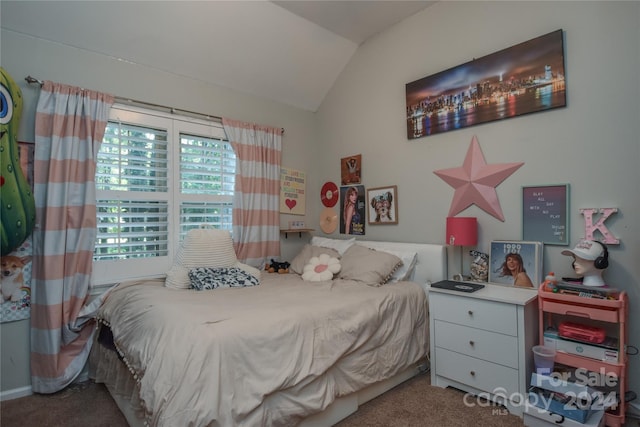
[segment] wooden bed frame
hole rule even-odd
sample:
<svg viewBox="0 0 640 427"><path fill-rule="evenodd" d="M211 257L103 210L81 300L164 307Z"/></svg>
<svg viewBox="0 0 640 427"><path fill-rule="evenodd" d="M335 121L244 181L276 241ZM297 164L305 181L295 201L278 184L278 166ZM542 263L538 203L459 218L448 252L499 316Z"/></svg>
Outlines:
<svg viewBox="0 0 640 427"><path fill-rule="evenodd" d="M333 425L357 411L360 405L380 395L407 380L429 369L428 363L425 359L425 362L408 369L392 377L372 385L352 394L338 398L323 411L306 418L299 425L303 427L324 427ZM389 250L416 251L417 255L417 261L412 280L420 284L427 294L431 283L447 278L447 257L446 246L434 244L368 241L357 241L358 244L375 249L383 250L385 247ZM130 401L115 390L115 384L106 382L105 384L115 402L131 427L145 426L144 420L139 417ZM128 375L128 371L124 364L120 363L120 369L125 370L119 375ZM116 378L117 374L111 377Z"/></svg>

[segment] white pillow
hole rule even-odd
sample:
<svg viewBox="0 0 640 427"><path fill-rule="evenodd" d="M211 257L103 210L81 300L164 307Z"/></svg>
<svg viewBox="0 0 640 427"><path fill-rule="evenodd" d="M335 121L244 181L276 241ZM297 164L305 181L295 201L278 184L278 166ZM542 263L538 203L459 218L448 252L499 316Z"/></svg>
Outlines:
<svg viewBox="0 0 640 427"><path fill-rule="evenodd" d="M355 243L355 237L350 239L335 239L313 236L311 240L311 245L334 249L341 255Z"/></svg>
<svg viewBox="0 0 640 427"><path fill-rule="evenodd" d="M417 252L413 251L405 251L382 249L377 249L380 251L386 252L394 255L400 258L403 262L402 266L397 269L392 275L388 283L394 283L399 281L403 281L410 280L416 265L417 261Z"/></svg>
<svg viewBox="0 0 640 427"><path fill-rule="evenodd" d="M164 286L180 289L190 289L191 285L189 275L189 271L194 268L203 267L219 268L226 267L238 267L260 280L259 270L239 262L234 249L232 239L229 231L217 229L193 229L188 232L179 248L173 265L167 273Z"/></svg>
<svg viewBox="0 0 640 427"><path fill-rule="evenodd" d="M340 271L341 267L340 262L338 259L327 254L322 254L317 257L312 257L303 269L302 279L306 281L328 281L332 280L333 276Z"/></svg>

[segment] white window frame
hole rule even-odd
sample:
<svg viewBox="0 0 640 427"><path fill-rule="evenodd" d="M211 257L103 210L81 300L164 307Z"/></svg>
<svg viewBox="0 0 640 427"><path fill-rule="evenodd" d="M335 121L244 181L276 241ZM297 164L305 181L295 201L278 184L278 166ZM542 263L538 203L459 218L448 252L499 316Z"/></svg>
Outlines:
<svg viewBox="0 0 640 427"><path fill-rule="evenodd" d="M93 261L92 286L99 286L109 285L126 280L133 280L147 278L164 277L172 264L181 240L180 207L181 201L219 201L223 199L232 201L233 196L207 196L201 197L180 193L180 133L224 140L227 140L222 124L211 121L171 114L153 110L124 105L116 104L111 108L109 120L158 129L166 129L168 142L168 174L167 179L168 190L165 196L169 204L168 213L169 231L168 244L168 255L148 258L139 258ZM127 192L120 192L97 190L96 195L97 200L118 198L127 199ZM164 199L164 193L150 192L146 194L136 193L137 199Z"/></svg>

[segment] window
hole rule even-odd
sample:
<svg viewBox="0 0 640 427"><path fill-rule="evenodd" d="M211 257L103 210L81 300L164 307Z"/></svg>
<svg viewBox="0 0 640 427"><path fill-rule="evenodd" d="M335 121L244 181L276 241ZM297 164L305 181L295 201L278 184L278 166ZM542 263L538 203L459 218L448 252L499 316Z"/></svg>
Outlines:
<svg viewBox="0 0 640 427"><path fill-rule="evenodd" d="M232 230L232 202L235 180L236 157L221 124L145 110L113 107L102 144L98 154L96 174L97 206L97 237L94 255L94 284L112 283L126 279L162 275L167 271L179 242L189 229L205 225Z"/></svg>

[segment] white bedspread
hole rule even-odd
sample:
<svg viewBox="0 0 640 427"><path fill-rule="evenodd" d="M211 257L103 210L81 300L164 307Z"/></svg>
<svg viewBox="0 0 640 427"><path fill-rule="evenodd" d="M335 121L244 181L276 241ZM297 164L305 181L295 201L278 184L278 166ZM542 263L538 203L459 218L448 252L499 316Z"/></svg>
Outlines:
<svg viewBox="0 0 640 427"><path fill-rule="evenodd" d="M409 282L373 287L351 281L303 282L298 275L263 274L261 285L255 287L220 289L204 291L177 290L164 287L162 281L122 284L111 291L97 317L111 327L116 345L139 383L139 392L151 426L289 426L297 424L301 419L326 408L336 397L348 394L400 372L427 355L428 349L428 324L425 293L419 285Z"/></svg>

